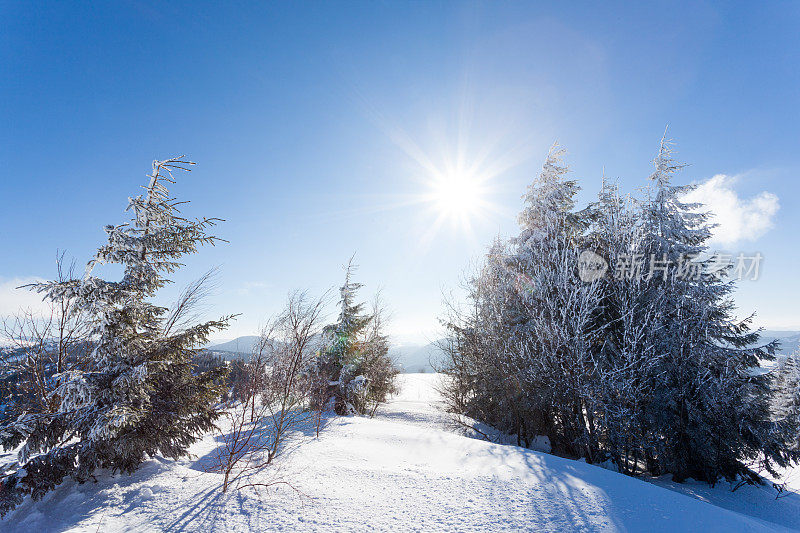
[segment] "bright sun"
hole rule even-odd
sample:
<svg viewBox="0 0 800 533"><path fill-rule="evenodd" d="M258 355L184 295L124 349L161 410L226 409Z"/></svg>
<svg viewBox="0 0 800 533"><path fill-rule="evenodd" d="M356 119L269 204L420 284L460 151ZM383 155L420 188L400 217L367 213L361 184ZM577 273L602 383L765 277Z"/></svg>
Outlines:
<svg viewBox="0 0 800 533"><path fill-rule="evenodd" d="M451 174L438 176L432 184L432 195L438 209L443 215L453 218L462 218L473 214L479 209L482 199L482 191L476 179L468 174Z"/></svg>
<svg viewBox="0 0 800 533"><path fill-rule="evenodd" d="M435 217L427 230L422 242L430 242L441 228L446 225L457 230L468 237L473 238L473 229L480 220L484 220L490 212L496 212L497 208L489 201L490 191L486 182L494 175L482 172L463 164L453 164L441 169L429 164L425 183L428 189L426 194L420 199L429 206Z"/></svg>

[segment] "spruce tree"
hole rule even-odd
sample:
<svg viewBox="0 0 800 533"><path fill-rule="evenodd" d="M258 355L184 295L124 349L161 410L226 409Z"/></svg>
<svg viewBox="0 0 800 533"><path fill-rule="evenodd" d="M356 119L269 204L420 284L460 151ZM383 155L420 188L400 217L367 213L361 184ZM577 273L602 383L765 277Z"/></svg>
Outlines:
<svg viewBox="0 0 800 533"><path fill-rule="evenodd" d="M595 366L591 407L588 411L594 422L603 460L610 459L622 473L631 474L638 471L643 460L646 441L644 409L652 400L651 376L659 360L659 355L650 341L652 333L660 324L661 302L656 292L649 291L647 278L631 261L640 255L644 230L640 212L635 209L630 199L621 196L617 186L604 177L597 201L589 207L592 222L587 241L588 249L604 258L607 263L607 271L599 280L599 299L593 314L593 326L599 333L593 348Z"/></svg>
<svg viewBox="0 0 800 533"><path fill-rule="evenodd" d="M329 381L328 397L334 399L334 409L337 414L365 414L372 413L377 404L385 401L387 395L394 391L394 378L398 372L388 355L388 338L383 334L381 311L377 306L372 314L364 312L365 303L356 301L357 292L363 285L353 281L352 276L356 267L351 260L346 269L345 281L340 289L339 314L335 323L324 328L325 345L319 357L316 373Z"/></svg>
<svg viewBox="0 0 800 533"><path fill-rule="evenodd" d="M537 432L546 434L550 418L544 402L537 397L527 398L520 378L521 357L512 355L520 352L521 327L524 323L524 313L520 311L519 295L514 288L515 278L505 263L510 250L506 241L496 239L479 270L467 280L465 287L470 305L465 311L460 305L450 305L450 315L441 321L450 334L441 347L447 358L437 370L449 378L444 384L444 399L450 411L490 425L516 436L517 445L529 445Z"/></svg>
<svg viewBox="0 0 800 533"><path fill-rule="evenodd" d="M675 267L691 259L705 266L700 256L706 253L711 227L705 213L698 212L699 205L682 203L681 199L691 187L672 185L671 178L682 167L672 159L670 144L663 139L651 179L655 191L643 208L645 231L642 252L649 264L647 294L659 300L660 314L650 338L660 358L650 384L654 394L645 414L650 423L647 440L646 460L652 474L671 472L678 481L689 477L714 483L720 478L756 482L760 479L751 465L759 464L773 474L775 465L784 466L794 457L781 442L774 440L777 434L770 418L770 377L756 371L761 361L774 359L775 344L757 347L758 333L750 330L750 318L736 321L733 316L734 305L730 295L734 288L734 281L702 269L699 275L678 275L679 269L653 271L653 267Z"/></svg>
<svg viewBox="0 0 800 533"><path fill-rule="evenodd" d="M520 234L506 245L496 245L477 284L477 342L489 344L478 351L485 353L483 372L477 378L475 386L490 403L501 402L490 409L501 430L518 434L518 439L526 444L539 435L545 435L561 453L592 456L596 448L591 435L591 422L585 417L589 386L588 378L592 364L589 351L594 333L590 331L590 314L595 304L596 283L585 283L577 278L580 248L588 222L587 212L575 212L575 196L579 189L577 182L566 178L569 169L562 162L564 150L553 145L540 174L524 196L524 208L519 217ZM503 394L496 394L500 382L510 386Z"/></svg>
<svg viewBox="0 0 800 533"><path fill-rule="evenodd" d="M470 308L464 312L453 306L446 323L451 334L444 347L449 359L442 370L450 379L444 392L450 409L517 436L518 444L530 445L534 436L547 435L555 452L596 462L610 459L625 473L673 474L678 481L691 477L713 483L721 478L756 483L761 469L771 473L798 460L797 378L793 360L768 375L758 365L774 358L775 343L758 346L759 334L750 329L751 318L736 321L731 293L735 286L724 270L721 275L710 272L707 245L712 227L700 207L680 201L691 188L670 183L681 166L672 159L669 144L663 140L651 179L653 186L646 200L636 203L624 200L613 185L604 180L598 201L582 211L574 211L577 183L567 179L559 148L554 147L537 180L528 189L517 238L494 243L480 272L468 281ZM581 269L586 257L609 269L587 277Z"/></svg>
<svg viewBox="0 0 800 533"><path fill-rule="evenodd" d="M88 264L84 278L36 285L32 288L54 302L70 298L75 308L90 315L96 344L89 369L68 371L58 376L58 411L46 414L25 414L0 429L0 441L6 450L20 446L18 461L0 481L0 515L17 506L26 494L38 499L69 476L80 482L88 481L99 467L131 474L148 456L159 454L175 459L186 454L188 446L212 426L219 414L214 405L220 394L221 369L193 375L192 358L211 332L226 327L229 317L177 329L168 309L148 301L169 281L165 276L180 268L179 258L195 252L201 244L214 244L218 239L207 232L217 219L190 220L180 217L177 201L169 196L166 183L174 183L172 170L189 170L190 162L177 158L155 162L144 194L130 199L128 209L134 213L131 223L105 226L108 239ZM102 264L120 264L125 271L120 281L108 281L92 275L95 267Z"/></svg>
<svg viewBox="0 0 800 533"><path fill-rule="evenodd" d="M773 396L772 417L788 447L793 450L800 450L800 354L794 354L781 357L769 374L772 378Z"/></svg>
<svg viewBox="0 0 800 533"><path fill-rule="evenodd" d="M597 281L583 281L578 276L578 268L590 214L587 210L575 211L575 200L579 187L576 181L567 178L568 168L562 164L564 150L554 145L540 175L529 188L520 218L521 234L511 241L512 252L506 263L516 277L524 282L516 286L525 320L521 350L522 371L520 375L527 398L537 398L549 403L549 423L535 434L547 435L554 448L562 453L583 456L593 462L597 453L596 434L590 408L594 375L594 363L591 352L597 333L591 321L599 293Z"/></svg>

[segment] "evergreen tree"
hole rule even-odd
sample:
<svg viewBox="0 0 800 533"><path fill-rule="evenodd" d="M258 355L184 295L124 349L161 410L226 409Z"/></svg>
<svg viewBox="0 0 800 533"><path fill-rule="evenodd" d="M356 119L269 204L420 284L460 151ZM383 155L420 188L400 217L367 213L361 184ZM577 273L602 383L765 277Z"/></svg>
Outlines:
<svg viewBox="0 0 800 533"><path fill-rule="evenodd" d="M215 243L217 239L206 232L216 219L187 220L179 215L178 202L169 196L165 183L173 183L172 170L188 170L189 162L179 158L155 162L145 194L129 199L129 210L133 211L132 223L105 227L109 239L89 262L83 279L37 284L33 288L55 302L70 298L75 309L86 313L93 320L96 345L89 369L62 372L56 392L60 405L56 413L26 414L0 429L0 440L5 450L22 445L15 468L0 481L0 514L10 511L28 494L37 500L68 476L84 483L100 467L131 474L147 456L159 454L175 459L186 454L188 446L211 427L219 414L213 404L220 394L220 369L193 375L192 357L212 331L225 328L230 317L177 329L169 310L148 301L168 282L165 276L180 268L179 258L197 251L198 245ZM125 271L121 281L107 281L92 275L94 267L101 264L120 264Z"/></svg>
<svg viewBox="0 0 800 533"><path fill-rule="evenodd" d="M773 395L773 419L789 448L796 451L800 449L800 355L795 354L781 357L770 373L772 377Z"/></svg>
<svg viewBox="0 0 800 533"><path fill-rule="evenodd" d="M615 186L604 180L598 201L582 211L575 211L576 182L566 179L567 169L561 163L562 151L554 146L540 175L527 191L517 238L495 242L478 274L467 282L470 307L465 311L453 306L445 323L451 334L444 346L448 359L442 370L450 379L444 391L450 409L517 436L518 444L530 445L537 435L547 435L555 452L596 461L612 460L623 473L673 474L678 481L691 477L713 483L721 478L758 483L760 468L772 472L799 460L796 370L789 362L768 376L757 369L762 361L774 358L775 343L758 346L758 333L750 330L750 320L733 319L732 282L726 275L710 273L707 247L711 226L699 206L680 201L690 188L670 184L679 167L664 140L656 160L651 192L644 202L633 203L621 197ZM584 276L583 262L597 262L596 276Z"/></svg>
<svg viewBox="0 0 800 533"><path fill-rule="evenodd" d="M511 240L511 251L504 263L516 282L511 286L516 312L516 349L511 352L514 369L528 403L532 398L531 412L538 414L526 423L533 435L547 435L555 450L568 454L584 456L592 460L597 448L591 419L586 418L591 397L594 364L590 351L597 333L592 327L591 316L597 304L598 283L581 281L577 274L580 254L589 220L589 211L575 212L575 197L579 190L577 182L566 178L569 169L562 164L564 150L557 146L553 146L538 178L529 188L525 198L525 206L519 218L521 229L519 236ZM543 425L538 413L547 413L547 420Z"/></svg>
<svg viewBox="0 0 800 533"><path fill-rule="evenodd" d="M622 473L636 473L644 457L646 421L643 416L645 406L652 402L652 391L649 380L659 360L659 355L650 341L652 332L659 326L661 303L657 293L647 290L647 277L630 260L640 255L644 230L640 213L634 209L630 199L622 198L616 185L610 182L604 176L597 202L589 207L592 223L587 242L588 249L607 260L608 271L599 280L599 300L594 312L593 325L600 334L593 349L595 365L594 391L588 416L594 420L602 460L610 459Z"/></svg>
<svg viewBox="0 0 800 533"><path fill-rule="evenodd" d="M486 423L516 436L518 445L530 445L532 435L531 420L543 423L549 421L548 413L543 408L537 411L533 401L526 401L516 369L509 355L519 344L512 325L519 322L518 306L514 305L518 295L512 290L513 274L506 268L505 261L508 254L508 243L496 238L480 270L465 283L469 305L466 311L457 305L450 305L450 315L441 321L450 333L441 347L447 358L437 370L450 378L444 382L443 396L450 411Z"/></svg>
<svg viewBox="0 0 800 533"><path fill-rule="evenodd" d="M655 192L643 207L645 230L642 252L649 264L647 294L659 298L660 316L649 337L661 359L649 385L655 393L644 416L651 422L646 441L650 449L646 450L647 467L654 475L670 471L678 481L689 477L713 483L722 477L756 482L759 478L750 465L758 462L770 472L774 472L774 465L785 466L792 457L781 443L773 440L775 432L769 417L770 385L768 376L756 372L761 360L774 359L775 344L754 348L760 336L749 328L750 319L734 321L731 294L734 282L709 272L699 257L706 252L711 227L705 213L698 212L699 205L682 203L681 198L691 187L671 185L671 178L681 166L673 160L669 143L663 139L651 178ZM653 276L654 268L680 265L691 259L704 266L698 275L678 275L678 270L660 270Z"/></svg>
<svg viewBox="0 0 800 533"><path fill-rule="evenodd" d="M446 350L450 355L450 362L442 371L454 377L446 394L454 408L460 405L464 413L517 436L518 443L528 445L539 435L547 436L555 449L561 453L594 457L597 447L592 421L586 417L594 368L590 350L596 336L591 319L597 303L597 282L582 282L577 275L581 247L589 220L589 211L575 212L575 196L579 189L576 181L567 179L568 168L562 164L564 150L554 145L540 174L524 196L525 207L519 217L520 235L506 243L499 241L494 244L481 271L469 284L472 309L466 314L458 314L447 322L453 337Z"/></svg>
<svg viewBox="0 0 800 533"><path fill-rule="evenodd" d="M334 409L337 414L364 414L373 412L378 403L384 402L388 394L394 391L394 378L398 372L388 355L388 339L382 330L382 312L377 306L372 314L364 313L364 302L356 302L356 295L362 284L352 281L352 275L355 268L351 260L346 269L345 282L340 289L339 314L336 322L324 328L323 334L326 340L317 365L316 373L329 381L328 396L334 398Z"/></svg>

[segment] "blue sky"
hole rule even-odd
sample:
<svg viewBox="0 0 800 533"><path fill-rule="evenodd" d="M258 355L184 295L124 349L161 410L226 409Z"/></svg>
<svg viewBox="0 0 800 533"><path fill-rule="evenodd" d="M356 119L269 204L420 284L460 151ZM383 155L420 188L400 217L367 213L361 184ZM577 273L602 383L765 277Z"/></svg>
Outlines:
<svg viewBox="0 0 800 533"><path fill-rule="evenodd" d="M20 280L53 276L55 249L64 249L82 265L104 239L103 224L124 222L127 196L136 194L153 159L185 154L199 165L172 190L188 201L187 215L224 217L217 234L231 242L193 256L175 279L177 287L215 265L220 265L219 287L210 301L212 314L243 313L225 338L255 332L293 287L320 293L341 283L344 263L355 252L365 299L379 287L394 313L393 331L403 340L435 337L443 292L456 287L462 271L481 254L494 236L513 234L520 198L555 140L568 149L568 162L582 185L582 204L595 197L603 171L629 193L644 185L666 124L686 167L678 182L707 184L706 197L723 203L726 249L764 254L761 280L741 283L736 299L743 312L757 311L764 326L800 329L797 230L800 225L797 178L800 167L800 3L628 3L564 4L437 2L170 4L143 1L85 5L0 3L0 165L3 201L0 213L0 313L28 300L11 289ZM443 212L442 202L429 202L433 169L457 168L459 160L484 179L478 208L436 223Z"/></svg>

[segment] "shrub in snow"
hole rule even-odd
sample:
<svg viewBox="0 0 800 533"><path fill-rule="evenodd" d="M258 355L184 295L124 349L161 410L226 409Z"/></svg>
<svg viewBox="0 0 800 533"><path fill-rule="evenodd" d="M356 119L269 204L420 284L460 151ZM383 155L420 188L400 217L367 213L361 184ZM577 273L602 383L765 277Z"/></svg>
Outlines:
<svg viewBox="0 0 800 533"><path fill-rule="evenodd" d="M221 392L218 384L223 373L218 369L198 374L193 373L192 358L211 332L226 327L228 318L195 325L185 324L186 302L182 300L172 311L147 301L169 281L164 276L177 270L181 256L196 252L199 245L214 243L217 239L206 232L216 219L187 220L179 215L178 202L169 197L165 183L172 183L172 169L187 170L190 163L179 158L154 163L145 194L128 200L134 216L129 224L105 226L108 241L88 264L84 278L38 284L35 288L53 302L71 301L75 312L85 313L91 321L96 344L87 368L67 369L57 376L59 384L54 393L59 408L49 413L26 413L0 428L0 441L5 449L20 447L17 462L0 480L0 515L17 506L26 494L38 499L68 476L84 483L100 467L131 474L148 455L161 454L174 459L186 454L188 446L212 426L219 413L213 404ZM121 264L125 272L120 281L106 281L91 274L98 264Z"/></svg>
<svg viewBox="0 0 800 533"><path fill-rule="evenodd" d="M66 371L78 370L86 367L94 346L90 336L91 325L85 313L77 308L75 298L65 298L58 301L47 301L47 312L39 316L31 310L22 310L14 316L0 321L0 337L7 339L8 346L0 351L0 394L3 400L0 406L0 426L8 424L24 413L33 414L51 413L59 408L59 398L53 394L58 385L56 376ZM74 263L65 269L63 252L56 257L58 280L63 282L73 278Z"/></svg>
<svg viewBox="0 0 800 533"><path fill-rule="evenodd" d="M234 405L225 414L228 420L227 429L217 438L222 444L213 452L211 470L223 474L222 492L226 492L231 485L237 488L269 485L286 482L255 476L268 467L297 431L313 424L318 432L321 422L321 412L311 409L313 384L308 369L314 365L324 299L309 301L304 292L293 292L289 297L285 308L270 320L264 328L250 360L240 366L244 377L238 390L241 396L234 393Z"/></svg>

